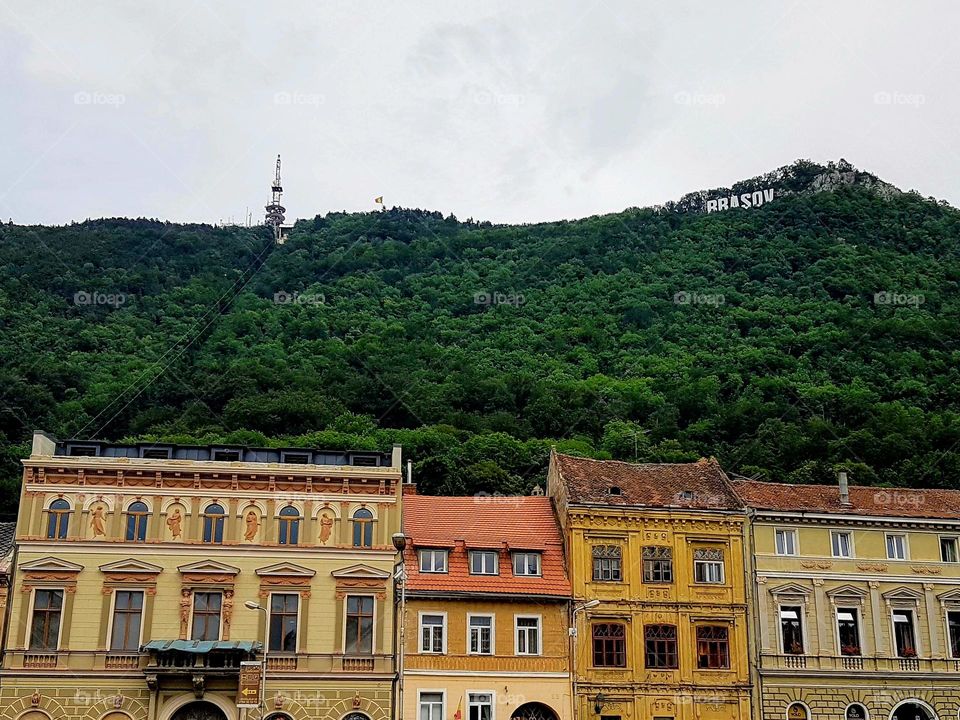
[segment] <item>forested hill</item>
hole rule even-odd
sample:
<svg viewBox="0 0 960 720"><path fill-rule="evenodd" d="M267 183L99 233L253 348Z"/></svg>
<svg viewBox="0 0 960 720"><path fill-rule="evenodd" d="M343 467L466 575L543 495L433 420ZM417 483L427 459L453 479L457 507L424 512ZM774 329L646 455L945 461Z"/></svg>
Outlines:
<svg viewBox="0 0 960 720"><path fill-rule="evenodd" d="M5 512L14 506L19 465L34 427L65 436L366 448L400 442L413 459L422 492L523 492L542 480L551 444L571 453L645 461L681 461L714 454L730 472L792 482L829 481L841 466L859 483L960 487L960 292L960 211L912 193L901 193L844 163L824 167L802 162L730 189L729 194L776 185L775 199L758 207L703 213L703 200L729 191L695 194L664 207L537 225L499 226L406 209L356 214L331 213L298 223L284 246L274 247L267 230L113 219L56 227L0 226L0 423Z"/></svg>

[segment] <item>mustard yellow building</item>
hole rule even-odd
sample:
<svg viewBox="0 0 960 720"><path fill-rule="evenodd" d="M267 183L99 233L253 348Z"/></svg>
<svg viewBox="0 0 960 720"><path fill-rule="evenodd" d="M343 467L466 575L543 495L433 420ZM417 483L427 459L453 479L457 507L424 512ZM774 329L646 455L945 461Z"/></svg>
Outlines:
<svg viewBox="0 0 960 720"><path fill-rule="evenodd" d="M24 468L5 652L0 677L0 720L261 720L389 720L394 679L393 534L400 530L401 478L399 447L391 453L160 445L120 445L98 442L56 441L38 433ZM260 661L267 654L266 709L238 709L238 699L256 697L255 685L240 696L241 663Z"/></svg>
<svg viewBox="0 0 960 720"><path fill-rule="evenodd" d="M564 567L562 542L550 501L544 497L425 497L407 494L404 503L404 587L400 600L404 649L399 692L404 720L570 720L572 714L568 662L568 618L570 587Z"/></svg>
<svg viewBox="0 0 960 720"><path fill-rule="evenodd" d="M758 650L756 659L760 690L755 717L780 720L956 720L960 711L960 491L851 487L842 473L839 485L792 485L735 480L735 489L752 511L751 538Z"/></svg>
<svg viewBox="0 0 960 720"><path fill-rule="evenodd" d="M554 499L563 534L573 590L576 634L572 675L576 720L747 720L750 716L751 691L744 558L745 513L728 480L714 459L694 463L642 465L585 459L552 453L547 494Z"/></svg>

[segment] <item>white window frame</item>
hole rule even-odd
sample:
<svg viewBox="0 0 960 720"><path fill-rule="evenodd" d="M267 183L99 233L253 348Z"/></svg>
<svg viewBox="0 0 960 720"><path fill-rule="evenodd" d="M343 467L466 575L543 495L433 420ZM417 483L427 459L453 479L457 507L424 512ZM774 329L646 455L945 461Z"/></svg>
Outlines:
<svg viewBox="0 0 960 720"><path fill-rule="evenodd" d="M960 563L960 539L955 535L940 535L938 538L938 545L940 548L940 558L941 562L952 564ZM954 546L954 554L957 559L953 561L948 561L943 559L942 544L944 540L952 541Z"/></svg>
<svg viewBox="0 0 960 720"><path fill-rule="evenodd" d="M67 595L67 591L66 587L34 587L31 593L30 597L27 633L26 633L24 645L28 652L45 653L59 652L62 647L62 639L65 622ZM30 651L29 649L34 619L34 607L37 590L46 591L60 591L62 595L60 619L57 641L55 649Z"/></svg>
<svg viewBox="0 0 960 720"><path fill-rule="evenodd" d="M299 592L278 590L270 592L267 600L268 604L266 608L266 622L267 624L265 629L267 648L270 648L270 634L272 598L275 595L295 595L297 598L297 636L295 653L299 653L301 646L301 635L300 630L302 626L302 621L303 599ZM283 654L290 651L268 651L272 654ZM346 605L344 602L344 623L346 623ZM376 601L374 598L374 617L376 613Z"/></svg>
<svg viewBox="0 0 960 720"><path fill-rule="evenodd" d="M830 533L831 557L839 559L850 559L855 557L854 540L853 532L849 530L839 530L831 530ZM845 535L847 536L848 555L837 554L834 542L836 536Z"/></svg>
<svg viewBox="0 0 960 720"><path fill-rule="evenodd" d="M946 606L943 608L944 636L946 646L945 650L947 659L960 660L960 655L955 657L952 654L950 639L950 632L949 615L951 612L960 613L960 607L954 607Z"/></svg>
<svg viewBox="0 0 960 720"><path fill-rule="evenodd" d="M115 654L132 653L139 651L139 646L143 646L143 636L144 630L147 593L143 588L131 587L119 587L112 590L109 612L109 620L106 644L106 652ZM129 592L138 592L142 595L139 630L138 645L138 651L111 650L115 621L116 600L118 591Z"/></svg>
<svg viewBox="0 0 960 720"><path fill-rule="evenodd" d="M802 657L808 655L810 650L806 617L806 607L805 603L796 603L792 604L785 602L778 602L776 608L776 631L778 639L778 644L781 655L787 655L784 645L783 640L782 618L781 613L784 607L796 608L798 611L798 618L801 628L801 637L803 645L803 654L794 657Z"/></svg>
<svg viewBox="0 0 960 720"><path fill-rule="evenodd" d="M499 575L499 553L494 550L481 550L477 549L468 551L468 570L470 575L488 575L492 576ZM484 556L488 555L493 557L493 572L475 572L473 566L473 559L475 555Z"/></svg>
<svg viewBox="0 0 960 720"><path fill-rule="evenodd" d="M447 693L446 689L438 689L420 688L417 692L417 712L416 716L417 720L421 720L422 695L427 694L439 694L441 698L440 717L436 719L431 718L431 720L444 720L447 706Z"/></svg>
<svg viewBox="0 0 960 720"><path fill-rule="evenodd" d="M467 613L466 622L467 626L466 641L466 652L468 655L491 656L496 654L496 649L495 645L496 639L496 617L494 613ZM488 618L490 621L490 653L476 652L471 650L472 638L472 631L471 620L474 618Z"/></svg>
<svg viewBox="0 0 960 720"><path fill-rule="evenodd" d="M774 528L775 540L775 553L779 556L795 556L799 555L798 540L797 532L795 528ZM779 537L782 533L784 537L784 552L780 552L779 541ZM792 545L792 552L787 552L787 543L786 538L790 538L790 545Z"/></svg>
<svg viewBox="0 0 960 720"><path fill-rule="evenodd" d="M725 584L725 560L694 560L694 584L705 585L721 585ZM697 565L715 565L720 567L720 577L719 581L703 580L697 580Z"/></svg>
<svg viewBox="0 0 960 720"><path fill-rule="evenodd" d="M376 594L359 592L347 592L343 599L342 605L341 646L341 653L346 655L346 632L348 611L348 604L347 602L350 597L369 597L373 599L373 616L372 621L374 630L371 641L371 651L370 655L375 655L377 651L377 634L376 629L378 621L379 605Z"/></svg>
<svg viewBox="0 0 960 720"><path fill-rule="evenodd" d="M447 651L448 631L447 633L448 622L447 613L442 611L420 611L418 617L418 648L420 654L439 655L446 655ZM431 649L424 650L423 644L424 616L438 616L442 618L441 630L442 650L438 652ZM431 631L431 642L433 638L433 634ZM430 627L437 627L434 624Z"/></svg>
<svg viewBox="0 0 960 720"><path fill-rule="evenodd" d="M518 614L514 616L514 654L518 656L540 656L543 652L543 628L542 615L526 614ZM520 652L520 641L521 629L519 623L520 619L535 619L537 622L536 634L537 632L537 652ZM524 634L529 635L530 628L524 628Z"/></svg>
<svg viewBox="0 0 960 720"><path fill-rule="evenodd" d="M421 548L418 552L418 567L420 573L431 574L443 574L448 573L449 550L441 548ZM424 559L430 557L433 561L430 566L431 568L435 567L435 561L438 556L442 558L442 569L424 569Z"/></svg>
<svg viewBox="0 0 960 720"><path fill-rule="evenodd" d="M521 577L542 577L542 553L538 551L517 551L512 554L511 561L512 569L514 576ZM530 573L526 572L520 573L517 572L517 559L521 556L527 558L532 556L537 558L536 567L537 565L537 573ZM526 568L526 560L523 567Z"/></svg>
<svg viewBox="0 0 960 720"><path fill-rule="evenodd" d="M470 710L472 706L481 704L471 702L471 695L478 695L482 694L490 696L490 703L491 709L490 720L496 720L497 697L495 690L484 690L468 689L465 691L466 707L466 714L463 720L470 720L471 714Z"/></svg>
<svg viewBox="0 0 960 720"><path fill-rule="evenodd" d="M900 607L894 606L890 608L890 652L892 657L898 659L902 659L897 655L894 613L899 612L906 612L910 614L911 620L912 630L914 638L914 649L916 653L915 658L922 658L920 630L919 623L919 615L917 607Z"/></svg>
<svg viewBox="0 0 960 720"><path fill-rule="evenodd" d="M885 533L885 548L887 560L897 560L908 561L910 558L908 539L907 533ZM902 538L902 544L904 556L902 558L890 556L890 551L889 538L898 537Z"/></svg>

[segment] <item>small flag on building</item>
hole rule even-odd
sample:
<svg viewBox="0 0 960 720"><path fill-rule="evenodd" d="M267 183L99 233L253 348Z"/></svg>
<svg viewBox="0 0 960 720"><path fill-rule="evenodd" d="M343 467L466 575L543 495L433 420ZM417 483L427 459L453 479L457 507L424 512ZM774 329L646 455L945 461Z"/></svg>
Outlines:
<svg viewBox="0 0 960 720"><path fill-rule="evenodd" d="M454 720L462 720L462 697L461 697L456 711L454 715Z"/></svg>

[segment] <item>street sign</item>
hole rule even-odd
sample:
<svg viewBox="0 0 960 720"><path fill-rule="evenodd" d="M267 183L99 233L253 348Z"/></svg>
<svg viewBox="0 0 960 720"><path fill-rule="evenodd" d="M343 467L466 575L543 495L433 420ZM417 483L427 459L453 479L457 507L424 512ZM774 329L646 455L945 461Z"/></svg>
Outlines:
<svg viewBox="0 0 960 720"><path fill-rule="evenodd" d="M238 692L236 704L238 708L258 708L261 704L260 691L261 693L262 664L257 661L241 661L240 666Z"/></svg>

